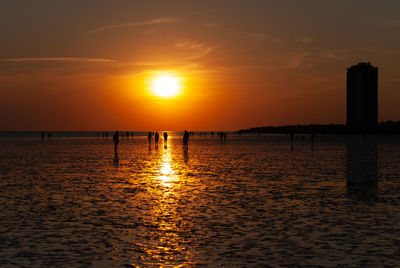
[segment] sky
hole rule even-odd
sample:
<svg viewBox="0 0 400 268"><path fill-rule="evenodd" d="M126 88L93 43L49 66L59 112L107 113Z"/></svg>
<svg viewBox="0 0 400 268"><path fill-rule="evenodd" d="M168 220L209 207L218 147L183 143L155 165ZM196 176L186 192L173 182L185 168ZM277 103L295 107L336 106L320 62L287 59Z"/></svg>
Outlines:
<svg viewBox="0 0 400 268"><path fill-rule="evenodd" d="M400 120L400 72L400 0L342 0L332 1L310 0L243 0L161 1L49 0L1 0L0 5L0 130L134 130L138 131L157 130L237 130L256 126L321 123L345 123L346 103L346 68L359 62L369 62L379 68L379 121ZM177 77L181 87L178 95L168 98L157 96L152 89L152 80L165 75Z"/></svg>

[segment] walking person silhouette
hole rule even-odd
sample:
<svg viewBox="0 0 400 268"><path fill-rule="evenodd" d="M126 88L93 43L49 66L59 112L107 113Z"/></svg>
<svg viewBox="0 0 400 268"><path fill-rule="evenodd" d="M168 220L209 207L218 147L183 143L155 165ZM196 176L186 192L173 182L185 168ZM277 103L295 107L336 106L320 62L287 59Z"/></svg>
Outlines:
<svg viewBox="0 0 400 268"><path fill-rule="evenodd" d="M166 132L163 133L164 139L164 147L166 150L167 146L168 133Z"/></svg>
<svg viewBox="0 0 400 268"><path fill-rule="evenodd" d="M184 149L186 149L187 151L188 147L189 137L189 133L185 130L184 132L183 139L183 145Z"/></svg>
<svg viewBox="0 0 400 268"><path fill-rule="evenodd" d="M119 160L118 157L117 146L118 148L119 138L119 133L117 130L113 136L114 148L114 161L116 164Z"/></svg>
<svg viewBox="0 0 400 268"><path fill-rule="evenodd" d="M157 131L155 134L155 146L159 145L158 144L159 139L159 135Z"/></svg>

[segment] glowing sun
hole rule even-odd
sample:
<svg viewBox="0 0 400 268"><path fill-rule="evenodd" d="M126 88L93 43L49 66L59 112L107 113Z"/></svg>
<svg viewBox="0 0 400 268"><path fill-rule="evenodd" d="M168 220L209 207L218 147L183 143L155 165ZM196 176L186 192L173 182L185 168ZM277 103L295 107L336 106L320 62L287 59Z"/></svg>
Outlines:
<svg viewBox="0 0 400 268"><path fill-rule="evenodd" d="M163 97L171 97L177 95L180 88L180 86L178 78L170 76L163 76L156 78L153 82L153 89L156 95Z"/></svg>

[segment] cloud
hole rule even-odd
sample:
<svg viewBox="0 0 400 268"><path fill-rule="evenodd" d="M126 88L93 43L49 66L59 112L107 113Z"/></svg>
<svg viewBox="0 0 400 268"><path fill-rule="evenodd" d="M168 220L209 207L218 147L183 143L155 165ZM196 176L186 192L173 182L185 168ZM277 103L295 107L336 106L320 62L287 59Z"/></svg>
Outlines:
<svg viewBox="0 0 400 268"><path fill-rule="evenodd" d="M300 42L304 44L312 44L314 40L312 39L314 38L308 37L302 37L301 39L300 37Z"/></svg>
<svg viewBox="0 0 400 268"><path fill-rule="evenodd" d="M208 23L204 24L203 25L203 26L208 28L212 28L216 26L216 24Z"/></svg>
<svg viewBox="0 0 400 268"><path fill-rule="evenodd" d="M136 22L126 23L122 24L118 24L110 25L94 29L88 32L91 33L95 33L110 30L118 28L133 27L147 25L164 24L169 23L173 23L179 21L175 18L157 18L159 19L148 20L150 21Z"/></svg>
<svg viewBox="0 0 400 268"><path fill-rule="evenodd" d="M246 35L252 38L260 40L266 40L271 41L275 43L279 44L283 42L283 40L282 38L274 37L268 34L264 33L256 33L246 32L242 32L242 34Z"/></svg>
<svg viewBox="0 0 400 268"><path fill-rule="evenodd" d="M249 33L249 37L250 36L257 39L262 40L266 40L270 37L266 34L262 33Z"/></svg>
<svg viewBox="0 0 400 268"><path fill-rule="evenodd" d="M187 59L196 59L201 58L211 53L216 47L216 46L211 45L196 41L182 41L184 42L179 42L175 44L176 47L185 51L189 53L189 58Z"/></svg>
<svg viewBox="0 0 400 268"><path fill-rule="evenodd" d="M385 21L384 21L382 25L385 27L393 27L400 26L400 19L390 19Z"/></svg>
<svg viewBox="0 0 400 268"><path fill-rule="evenodd" d="M0 62L52 62L72 62L91 63L110 63L115 62L115 60L102 58L87 58L67 57L21 57L19 58L12 58L0 59Z"/></svg>

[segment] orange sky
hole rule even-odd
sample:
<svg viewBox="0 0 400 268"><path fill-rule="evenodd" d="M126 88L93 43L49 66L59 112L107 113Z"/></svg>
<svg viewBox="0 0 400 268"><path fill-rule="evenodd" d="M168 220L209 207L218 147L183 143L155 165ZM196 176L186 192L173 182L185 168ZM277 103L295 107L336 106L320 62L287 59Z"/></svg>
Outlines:
<svg viewBox="0 0 400 268"><path fill-rule="evenodd" d="M345 80L346 68L361 61L369 61L379 68L379 120L400 120L400 111L397 107L400 102L398 67L400 58L400 17L399 1L337 1L330 3L323 1L242 1L236 0L200 1L31 1L16 0L0 2L0 130L183 130L236 130L249 127L284 124L345 123ZM178 96L166 99L154 96L150 85L155 73L172 73L181 79L182 89Z"/></svg>

